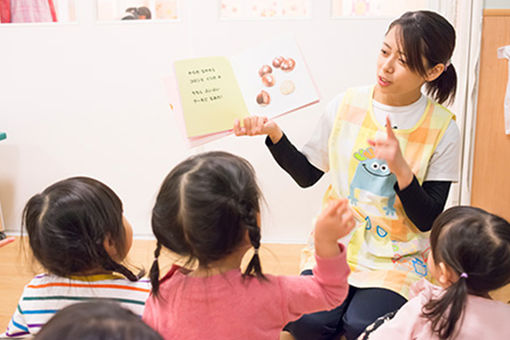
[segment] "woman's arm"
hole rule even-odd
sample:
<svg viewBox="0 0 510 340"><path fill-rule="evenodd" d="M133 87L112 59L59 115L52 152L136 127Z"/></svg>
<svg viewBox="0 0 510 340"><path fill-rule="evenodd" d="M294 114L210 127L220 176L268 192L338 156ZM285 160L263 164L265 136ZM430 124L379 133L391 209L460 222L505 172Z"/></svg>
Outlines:
<svg viewBox="0 0 510 340"><path fill-rule="evenodd" d="M420 231L425 232L430 230L435 219L443 210L448 196L451 183L450 181L426 181L421 186L414 175L411 182L407 187L402 190L399 189L398 183L395 184L394 188L402 203L404 209L407 215Z"/></svg>
<svg viewBox="0 0 510 340"><path fill-rule="evenodd" d="M396 177L397 181L394 186L395 191L399 197L404 207L405 212L418 229L424 232L430 230L433 222L438 215L442 212L447 199L451 182L449 181L436 181L424 182L422 187L418 182L410 167L403 156L397 139L391 127L391 123L388 117L386 119L386 137L368 141L370 145L375 148L375 157L386 161L391 171Z"/></svg>
<svg viewBox="0 0 510 340"><path fill-rule="evenodd" d="M270 137L266 138L265 142L276 162L288 173L289 173L299 186L304 188L312 186L314 184L323 176L324 172L312 165L303 153L298 150L287 138L284 133L277 143L273 143Z"/></svg>
<svg viewBox="0 0 510 340"><path fill-rule="evenodd" d="M266 144L278 164L302 187L309 187L318 181L323 176L324 172L318 169L310 163L303 153L297 150L293 144L289 141L280 128L273 120L270 120L266 117L252 116L244 119L242 126L239 120L234 121L234 133L238 136L244 136L267 135Z"/></svg>

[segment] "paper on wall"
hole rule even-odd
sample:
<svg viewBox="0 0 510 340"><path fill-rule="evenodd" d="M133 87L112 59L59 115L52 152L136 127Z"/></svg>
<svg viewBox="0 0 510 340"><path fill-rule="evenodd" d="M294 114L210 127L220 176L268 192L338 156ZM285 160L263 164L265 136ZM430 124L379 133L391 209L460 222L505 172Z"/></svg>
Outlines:
<svg viewBox="0 0 510 340"><path fill-rule="evenodd" d="M510 62L509 63L509 69L508 80L505 97L504 102L505 127L505 133L510 136ZM505 46L501 47L498 50L498 58L501 59L507 58L510 61L510 45Z"/></svg>

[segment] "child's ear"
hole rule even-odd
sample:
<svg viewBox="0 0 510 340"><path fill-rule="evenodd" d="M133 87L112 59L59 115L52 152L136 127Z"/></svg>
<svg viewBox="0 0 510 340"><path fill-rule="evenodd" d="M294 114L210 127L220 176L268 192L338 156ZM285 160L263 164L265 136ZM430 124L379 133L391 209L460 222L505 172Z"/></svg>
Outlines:
<svg viewBox="0 0 510 340"><path fill-rule="evenodd" d="M103 245L105 250L110 257L110 258L114 260L118 258L120 256L119 255L114 242L111 236L108 233L105 238L103 242Z"/></svg>
<svg viewBox="0 0 510 340"><path fill-rule="evenodd" d="M441 63L440 63L438 64L437 64L429 70L428 69L427 75L425 78L425 79L427 82L431 82L438 78L445 70L445 65Z"/></svg>
<svg viewBox="0 0 510 340"><path fill-rule="evenodd" d="M446 287L451 285L455 280L456 276L455 274L450 267L447 266L444 262L440 262L438 268L439 266L439 275L438 280L442 286Z"/></svg>

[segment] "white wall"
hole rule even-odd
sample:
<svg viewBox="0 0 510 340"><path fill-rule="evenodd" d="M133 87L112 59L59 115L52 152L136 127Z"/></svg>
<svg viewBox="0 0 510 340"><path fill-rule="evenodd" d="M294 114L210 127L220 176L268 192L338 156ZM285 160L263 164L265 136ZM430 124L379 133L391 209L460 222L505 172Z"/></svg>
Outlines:
<svg viewBox="0 0 510 340"><path fill-rule="evenodd" d="M313 1L312 19L306 20L241 21L217 21L217 1L182 0L181 22L149 23L144 22L99 24L94 21L93 1L79 1L79 24L34 26L26 25L0 25L0 131L8 132L8 138L0 143L0 193L7 229L13 231L19 230L21 212L27 199L53 182L73 175L88 175L103 181L113 188L123 200L126 214L138 236L150 235L150 212L160 183L173 166L192 153L216 149L226 150L248 158L256 169L268 206L263 218L263 242L305 242L327 183L324 179L312 188L303 190L273 161L261 137L227 137L194 150L186 149L180 132L166 102L160 79L169 73L173 60L192 56L231 55L279 33L294 33L320 90L322 103L278 119L290 139L300 148L310 136L312 129L327 103L337 93L348 87L372 83L375 76L375 59L390 19L330 19L330 1Z"/></svg>
<svg viewBox="0 0 510 340"><path fill-rule="evenodd" d="M492 9L505 9L510 8L510 1L508 0L485 0L484 5L485 8Z"/></svg>

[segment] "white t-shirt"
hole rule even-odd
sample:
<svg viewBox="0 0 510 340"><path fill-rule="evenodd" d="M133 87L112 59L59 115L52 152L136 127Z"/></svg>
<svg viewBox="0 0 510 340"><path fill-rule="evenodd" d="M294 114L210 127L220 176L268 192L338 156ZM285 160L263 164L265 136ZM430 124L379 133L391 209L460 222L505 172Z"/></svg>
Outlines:
<svg viewBox="0 0 510 340"><path fill-rule="evenodd" d="M456 123L452 120L438 144L431 158L427 172L425 177L425 181L448 181L457 182L459 177L459 166L460 134ZM338 108L342 101L344 93L337 95L328 105L326 111L322 116L319 121L310 140L303 147L302 152L313 165L324 172L329 172L329 163L328 140L334 124ZM427 104L427 96L423 95L415 102L406 106L390 106L382 104L374 100L372 101L373 105L374 114L379 124L386 126L386 116L389 116L393 128L400 129L409 129L416 125L423 114Z"/></svg>

